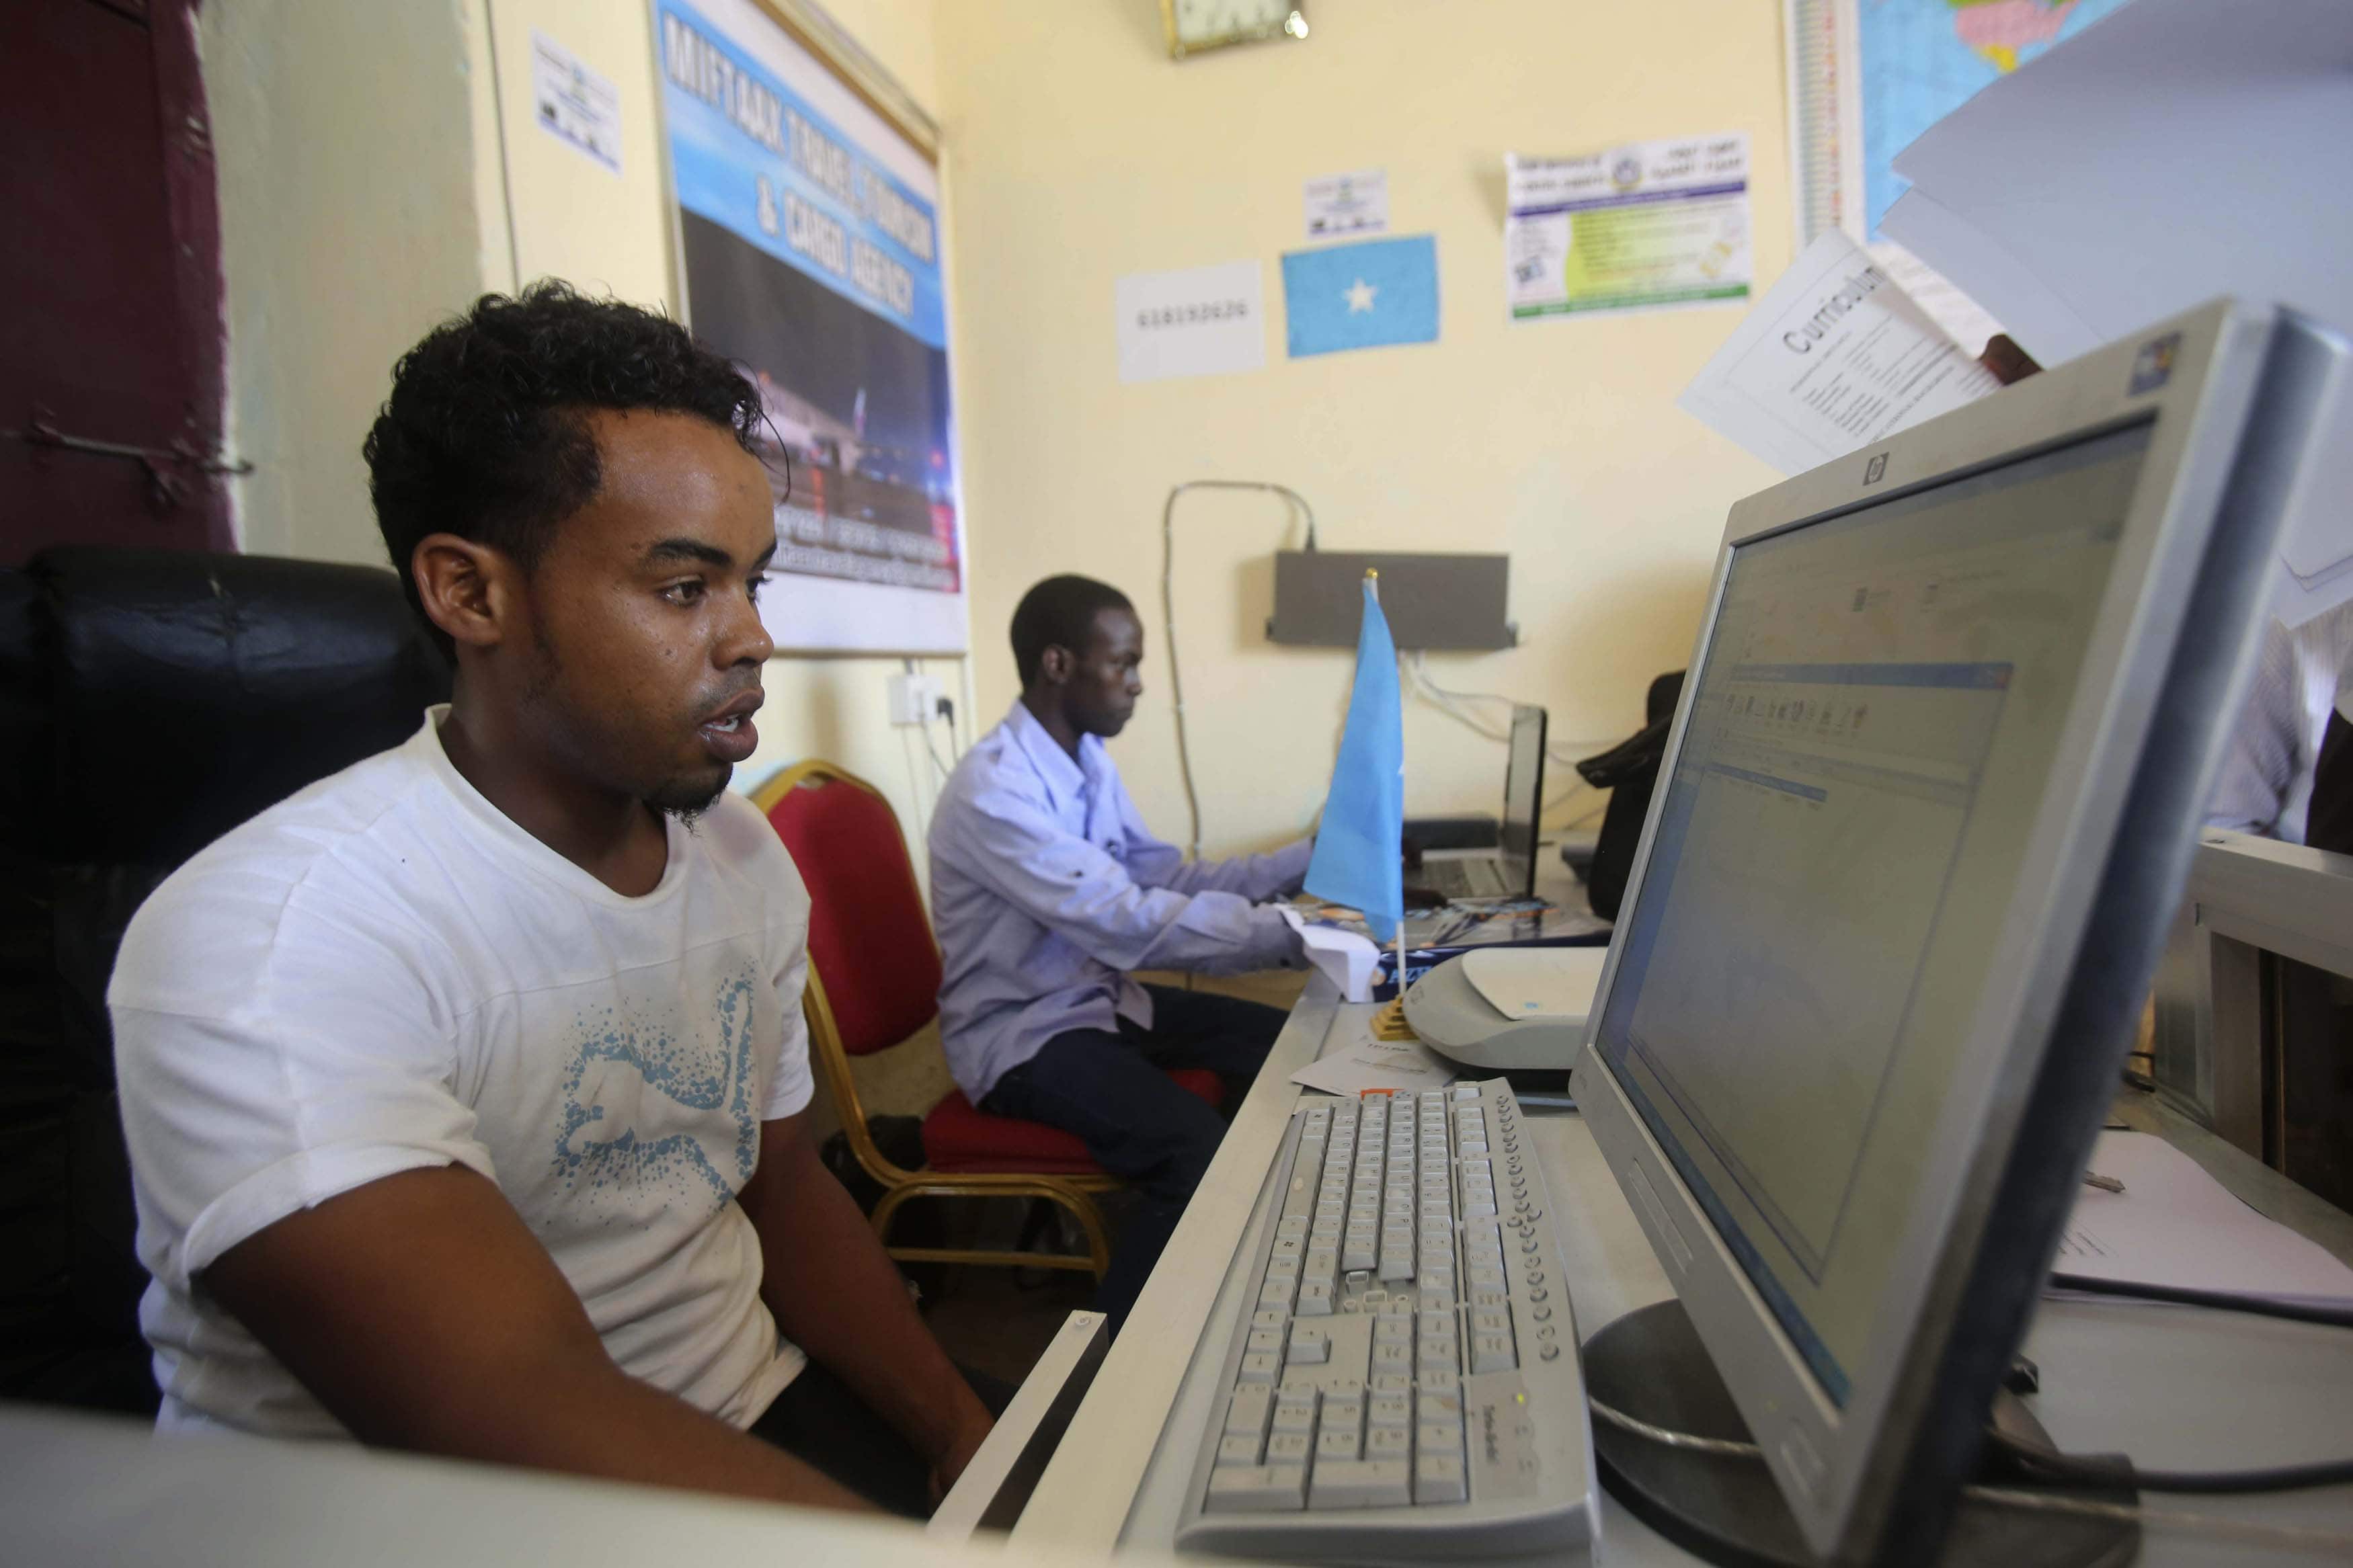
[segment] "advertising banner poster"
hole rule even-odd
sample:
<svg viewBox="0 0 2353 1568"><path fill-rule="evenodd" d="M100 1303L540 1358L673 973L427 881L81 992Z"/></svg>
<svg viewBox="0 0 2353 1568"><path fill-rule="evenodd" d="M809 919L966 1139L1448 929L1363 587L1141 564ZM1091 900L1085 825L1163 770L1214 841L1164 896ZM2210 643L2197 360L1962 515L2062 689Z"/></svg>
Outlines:
<svg viewBox="0 0 2353 1568"><path fill-rule="evenodd" d="M923 654L963 652L966 645L960 499L952 410L936 168L927 156L754 0L653 0L682 298L692 331L752 374L761 392L779 547L762 613L779 650Z"/></svg>

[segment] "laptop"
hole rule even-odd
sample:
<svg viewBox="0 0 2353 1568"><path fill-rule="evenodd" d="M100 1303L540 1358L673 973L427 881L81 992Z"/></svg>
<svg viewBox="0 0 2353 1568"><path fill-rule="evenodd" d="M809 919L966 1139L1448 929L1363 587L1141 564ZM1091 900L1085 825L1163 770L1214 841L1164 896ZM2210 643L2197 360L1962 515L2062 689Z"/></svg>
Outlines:
<svg viewBox="0 0 2353 1568"><path fill-rule="evenodd" d="M1534 897L1547 727L1547 711L1540 706L1516 705L1513 710L1499 845L1492 849L1426 851L1419 867L1409 866L1404 873L1407 885L1428 889L1449 899L1526 899Z"/></svg>

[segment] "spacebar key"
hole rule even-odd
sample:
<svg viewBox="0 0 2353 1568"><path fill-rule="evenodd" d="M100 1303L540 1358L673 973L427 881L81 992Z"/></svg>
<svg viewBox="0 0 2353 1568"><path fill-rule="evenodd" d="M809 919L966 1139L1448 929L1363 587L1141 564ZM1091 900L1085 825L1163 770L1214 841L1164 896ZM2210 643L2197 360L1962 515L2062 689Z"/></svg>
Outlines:
<svg viewBox="0 0 2353 1568"><path fill-rule="evenodd" d="M1314 1510L1344 1509L1409 1505L1411 1500L1409 1466L1406 1460L1320 1460L1315 1464L1309 1497L1309 1507Z"/></svg>

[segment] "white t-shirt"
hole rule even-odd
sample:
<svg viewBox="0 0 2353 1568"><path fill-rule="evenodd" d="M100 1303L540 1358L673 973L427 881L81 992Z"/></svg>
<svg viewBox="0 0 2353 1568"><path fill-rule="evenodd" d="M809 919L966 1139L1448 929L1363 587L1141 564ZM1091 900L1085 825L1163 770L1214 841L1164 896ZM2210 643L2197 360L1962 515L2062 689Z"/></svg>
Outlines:
<svg viewBox="0 0 2353 1568"><path fill-rule="evenodd" d="M460 1163L491 1178L554 1258L622 1370L740 1426L755 1419L805 1363L757 1296L763 1263L755 1232L734 1198L756 1163L760 1122L797 1112L812 1097L803 1018L808 897L786 851L755 807L726 794L690 829L670 819L665 874L651 893L624 898L521 829L468 784L441 749L437 707L413 740L314 784L215 842L168 879L132 921L109 988L122 1109L134 1174L140 1258L153 1278L141 1311L164 1399L160 1426L225 1426L280 1436L336 1436L344 1428L193 1279L227 1248L293 1212L403 1170Z"/></svg>

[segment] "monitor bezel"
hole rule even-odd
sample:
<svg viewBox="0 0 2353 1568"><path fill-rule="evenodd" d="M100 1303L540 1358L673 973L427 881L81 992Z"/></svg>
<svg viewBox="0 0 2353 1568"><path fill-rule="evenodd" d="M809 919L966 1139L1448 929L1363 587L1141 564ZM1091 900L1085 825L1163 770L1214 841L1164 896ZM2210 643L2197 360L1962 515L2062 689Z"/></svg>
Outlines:
<svg viewBox="0 0 2353 1568"><path fill-rule="evenodd" d="M2026 866L1997 939L1994 973L2015 977L1981 994L1958 1077L1926 1148L1923 1191L1842 1410L1832 1404L1656 1141L1598 1047L1621 952L1612 943L1577 1061L1576 1097L1631 1207L1754 1434L1808 1542L1833 1562L1925 1560L1941 1531L2002 1367L2022 1335L2103 1113L2191 849L2196 815L2251 661L2279 518L2237 461L2273 337L2274 311L2222 300L1743 500L1730 512L1685 683L1630 876L1617 929L1631 930L1735 555L1746 545L2145 422L2150 437L2053 766L2056 780L2031 826ZM2053 1051L2062 1032L2101 1047Z"/></svg>

